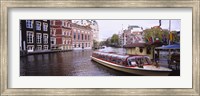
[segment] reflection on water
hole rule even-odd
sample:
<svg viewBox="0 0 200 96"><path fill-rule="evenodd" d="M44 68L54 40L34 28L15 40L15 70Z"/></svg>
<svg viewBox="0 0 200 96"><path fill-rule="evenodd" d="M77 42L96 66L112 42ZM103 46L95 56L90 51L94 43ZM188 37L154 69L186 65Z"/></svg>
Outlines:
<svg viewBox="0 0 200 96"><path fill-rule="evenodd" d="M54 53L46 54L30 55L26 57L21 57L20 60L20 75L23 76L124 76L133 75L127 73L121 72L108 68L97 63L93 61L92 62L90 57L93 51L94 50L75 50L77 51L73 50L75 51L63 52ZM126 52L125 49L121 48L115 48L107 47L104 49L100 49L100 51L111 52L124 53Z"/></svg>

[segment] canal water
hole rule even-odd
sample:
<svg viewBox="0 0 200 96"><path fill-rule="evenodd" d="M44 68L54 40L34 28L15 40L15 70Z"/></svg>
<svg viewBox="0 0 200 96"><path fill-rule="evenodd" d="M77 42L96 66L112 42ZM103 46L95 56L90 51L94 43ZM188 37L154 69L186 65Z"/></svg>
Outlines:
<svg viewBox="0 0 200 96"><path fill-rule="evenodd" d="M92 55L93 50L72 50L74 51L63 52L44 54L30 55L25 57L21 57L20 60L20 75L23 76L126 76L133 75L127 73L121 72L108 68L97 63L91 60L90 56ZM104 49L100 49L100 51L111 52L115 52L122 53L122 54L126 52L126 50L122 48L115 48L107 47Z"/></svg>
<svg viewBox="0 0 200 96"><path fill-rule="evenodd" d="M20 57L20 76L135 76L137 75L122 72L111 69L97 63L91 60L90 56L93 54L91 53L95 50L72 50L74 51L62 52L41 54L29 55L24 57ZM99 51L110 52L116 52L122 54L126 53L126 50L122 48L117 48L107 47L103 49L99 49ZM180 71L173 71L171 75L174 76L180 76ZM165 64L160 66L167 67L167 64L162 63Z"/></svg>

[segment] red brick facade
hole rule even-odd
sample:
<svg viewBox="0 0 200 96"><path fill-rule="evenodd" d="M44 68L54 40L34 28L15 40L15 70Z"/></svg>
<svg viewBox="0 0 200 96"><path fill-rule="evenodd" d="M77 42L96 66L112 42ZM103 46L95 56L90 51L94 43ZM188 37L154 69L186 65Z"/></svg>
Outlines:
<svg viewBox="0 0 200 96"><path fill-rule="evenodd" d="M51 47L52 49L56 49L67 50L72 49L72 26L71 28L72 23L71 20L51 20Z"/></svg>

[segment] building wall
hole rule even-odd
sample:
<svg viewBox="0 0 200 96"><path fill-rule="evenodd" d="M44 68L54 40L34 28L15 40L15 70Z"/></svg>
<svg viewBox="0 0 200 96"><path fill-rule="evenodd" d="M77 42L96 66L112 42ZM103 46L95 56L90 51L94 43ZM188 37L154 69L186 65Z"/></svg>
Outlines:
<svg viewBox="0 0 200 96"><path fill-rule="evenodd" d="M24 50L29 52L45 50L49 50L50 48L50 21L48 20L20 20L21 37L20 41L21 39L21 50Z"/></svg>
<svg viewBox="0 0 200 96"><path fill-rule="evenodd" d="M91 28L92 33L93 31L93 39L97 41L99 41L99 28L98 24L96 20L72 20L72 23L82 26L90 26Z"/></svg>
<svg viewBox="0 0 200 96"><path fill-rule="evenodd" d="M122 34L120 35L123 35L119 37L121 37L121 41L123 46L128 44L137 43L145 43L144 38L143 32L142 28L141 28L137 26L128 26L128 27L125 31L124 29Z"/></svg>
<svg viewBox="0 0 200 96"><path fill-rule="evenodd" d="M51 47L52 49L67 50L72 50L72 29L71 24L72 24L71 20L51 20Z"/></svg>
<svg viewBox="0 0 200 96"><path fill-rule="evenodd" d="M92 32L90 27L86 26L76 25L78 24L72 24L72 31L73 29L72 36L73 48L74 50L81 49L91 49L93 45L93 32Z"/></svg>

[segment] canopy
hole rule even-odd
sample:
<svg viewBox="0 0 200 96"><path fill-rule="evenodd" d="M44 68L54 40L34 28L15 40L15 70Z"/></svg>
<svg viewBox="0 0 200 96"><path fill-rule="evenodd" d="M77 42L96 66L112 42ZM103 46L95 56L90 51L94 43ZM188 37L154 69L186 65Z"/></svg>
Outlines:
<svg viewBox="0 0 200 96"><path fill-rule="evenodd" d="M180 49L180 44L172 44L174 45L170 45L159 47L154 48L156 49Z"/></svg>

